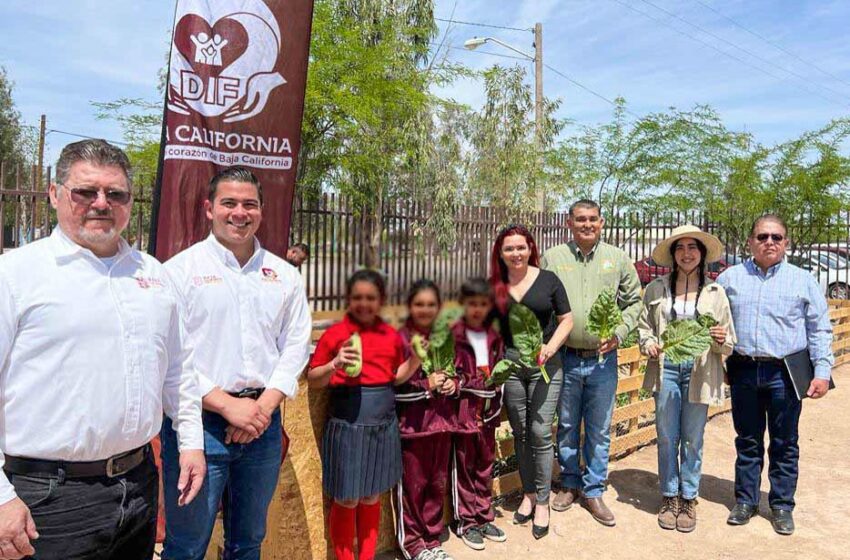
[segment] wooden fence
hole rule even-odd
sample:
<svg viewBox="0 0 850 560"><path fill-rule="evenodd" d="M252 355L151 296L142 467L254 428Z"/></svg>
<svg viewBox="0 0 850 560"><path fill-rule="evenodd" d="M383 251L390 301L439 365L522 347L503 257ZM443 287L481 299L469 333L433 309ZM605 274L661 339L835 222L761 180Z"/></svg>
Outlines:
<svg viewBox="0 0 850 560"><path fill-rule="evenodd" d="M284 411L285 425L292 439L292 448L282 468L276 496L269 511L268 536L263 544L263 560L294 560L332 557L327 531L327 509L329 504L322 491L319 449L322 434L327 417L327 390L309 390L303 378L299 384L300 392L295 401L287 404ZM617 351L621 374L617 390L619 404L613 412L611 454L614 460L654 441L656 437L654 421L654 400L641 392L643 360L635 347ZM830 300L830 316L834 327L836 366L850 362L850 301ZM383 498L384 511L380 533L379 551L395 548L395 534L389 496ZM505 420L498 431L497 461L510 464L513 454L513 441ZM519 488L518 472L508 469L494 478L494 495L503 495ZM314 341L329 326L341 317L340 311L314 312ZM384 319L397 326L403 319L406 312L403 306L389 306L384 309ZM219 522L206 559L217 560L221 551L222 530ZM710 416L727 411L730 407L728 399L724 406L710 408Z"/></svg>

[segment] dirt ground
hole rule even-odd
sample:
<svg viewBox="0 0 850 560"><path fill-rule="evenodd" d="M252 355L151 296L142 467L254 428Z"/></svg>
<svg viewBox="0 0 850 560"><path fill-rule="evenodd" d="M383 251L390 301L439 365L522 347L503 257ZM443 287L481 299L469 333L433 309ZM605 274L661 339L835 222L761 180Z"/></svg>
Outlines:
<svg viewBox="0 0 850 560"><path fill-rule="evenodd" d="M488 543L485 551L477 552L467 548L457 536L447 535L443 547L455 560L586 559L740 559L798 560L803 559L834 560L850 559L848 536L850 493L850 365L845 365L834 373L837 389L822 400L805 402L800 427L800 470L795 509L796 533L789 537L778 536L771 528L767 500L768 482L764 469L760 515L752 519L748 525L737 527L728 526L725 520L734 503L734 431L730 414L719 415L710 421L706 428L702 478L696 531L689 534L663 530L657 526L656 513L661 498L657 490L657 451L653 444L611 465L606 501L617 517L617 527L607 528L594 521L584 509L575 507L564 513L552 512L551 534L539 541L534 540L529 527L514 526L509 522L517 502L497 509L497 524L507 532L508 540L504 543ZM397 553L381 555L382 560L403 557Z"/></svg>

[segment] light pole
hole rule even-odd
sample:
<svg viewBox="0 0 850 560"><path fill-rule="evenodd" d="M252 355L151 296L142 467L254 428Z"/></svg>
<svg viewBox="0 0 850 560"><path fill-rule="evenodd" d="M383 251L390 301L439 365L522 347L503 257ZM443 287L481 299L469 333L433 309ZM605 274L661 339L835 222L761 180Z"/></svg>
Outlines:
<svg viewBox="0 0 850 560"><path fill-rule="evenodd" d="M494 43L514 52L535 63L535 138L539 152L542 146L543 126L543 57L542 34L542 23L536 23L534 27L534 40L533 45L535 49L534 55L529 54L524 51L493 37L474 37L464 42L464 47L469 50L473 50L489 42ZM537 192L539 210L545 210L545 192Z"/></svg>

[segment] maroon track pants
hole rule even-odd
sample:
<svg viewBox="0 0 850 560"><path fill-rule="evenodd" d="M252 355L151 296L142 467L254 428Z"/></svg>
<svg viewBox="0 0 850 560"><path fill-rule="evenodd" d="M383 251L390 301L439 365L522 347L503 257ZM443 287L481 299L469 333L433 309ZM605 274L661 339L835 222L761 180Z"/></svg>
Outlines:
<svg viewBox="0 0 850 560"><path fill-rule="evenodd" d="M494 521L494 513L492 509L492 473L495 454L495 427L485 425L480 432L472 434L454 434L454 454L452 466L452 492L454 515L457 522L457 534L462 535L469 527L482 525Z"/></svg>
<svg viewBox="0 0 850 560"><path fill-rule="evenodd" d="M402 481L398 484L395 499L398 543L407 559L413 558L423 550L433 548L440 545L440 536L444 527L443 509L447 483L452 442L452 433L439 433L410 439L402 439Z"/></svg>

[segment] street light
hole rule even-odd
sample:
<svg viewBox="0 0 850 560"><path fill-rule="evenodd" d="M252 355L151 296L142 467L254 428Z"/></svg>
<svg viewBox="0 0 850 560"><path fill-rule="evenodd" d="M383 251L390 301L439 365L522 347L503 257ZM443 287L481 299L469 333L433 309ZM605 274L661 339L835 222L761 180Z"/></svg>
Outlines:
<svg viewBox="0 0 850 560"><path fill-rule="evenodd" d="M464 41L464 47L469 50L473 50L489 42L494 43L514 52L535 63L535 125L538 148L542 145L543 123L543 69L542 24L537 22L534 27L534 55L529 54L511 45L493 37L474 37ZM541 210L545 210L545 193L541 192L538 196L538 203Z"/></svg>
<svg viewBox="0 0 850 560"><path fill-rule="evenodd" d="M464 47L469 50L473 50L489 42L493 42L521 55L531 61L535 61L535 56L531 55L504 42L494 37L474 37L464 42Z"/></svg>

